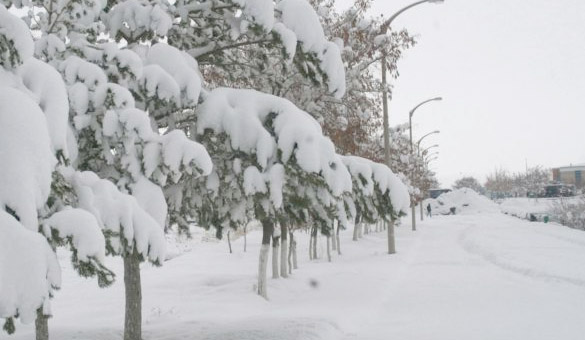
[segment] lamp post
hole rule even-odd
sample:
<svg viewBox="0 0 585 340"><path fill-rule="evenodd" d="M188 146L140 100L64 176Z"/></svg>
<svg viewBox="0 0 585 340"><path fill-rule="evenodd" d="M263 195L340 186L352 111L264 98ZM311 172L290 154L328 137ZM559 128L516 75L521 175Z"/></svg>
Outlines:
<svg viewBox="0 0 585 340"><path fill-rule="evenodd" d="M429 150L436 147L440 147L439 146L438 144L433 144L435 145L432 145L422 150L424 151L420 152L420 149L418 149L418 153L419 157L421 154L424 158L425 155L427 155L428 151Z"/></svg>
<svg viewBox="0 0 585 340"><path fill-rule="evenodd" d="M381 60L382 66L382 85L383 123L384 145L384 157L386 165L390 168L390 153L389 130L388 103L387 85L386 72L387 74L386 63L386 53L384 49ZM421 0L404 7L395 13L381 25L381 34L385 35L394 19L407 10L423 3L442 3L444 0ZM394 235L394 221L391 221L388 226L388 253L392 254L396 253Z"/></svg>
<svg viewBox="0 0 585 340"><path fill-rule="evenodd" d="M428 168L428 165L430 162L438 159L438 152L434 153L432 153L433 157L429 157L426 161L425 159L425 164Z"/></svg>
<svg viewBox="0 0 585 340"><path fill-rule="evenodd" d="M389 131L388 103L387 92L386 88L387 84L386 73L387 73L386 64L386 53L384 49L381 60L382 66L382 76L383 116L384 148L385 163L390 167L390 154ZM409 9L421 4L428 3L434 3L438 4L444 2L444 0L420 0L402 8L396 12L381 25L381 34L386 34L392 22L401 14Z"/></svg>
<svg viewBox="0 0 585 340"><path fill-rule="evenodd" d="M437 134L441 132L439 130L435 130L435 131L430 132L424 135L418 140L416 144L417 144L417 150L421 149L420 148L420 144L424 138L433 134Z"/></svg>
<svg viewBox="0 0 585 340"><path fill-rule="evenodd" d="M412 136L412 118L416 110L421 106L427 103L434 101L441 101L443 97L433 97L435 98L428 99L420 103L413 108L409 113L409 129L410 141L411 155L414 155L414 150ZM415 232L416 228L415 207L416 203L414 196L411 200L412 230ZM421 202L421 220L423 220L422 205L422 199ZM435 131L426 135L421 138L417 144L425 137L435 132ZM412 178L415 178L415 173L416 169L413 170Z"/></svg>

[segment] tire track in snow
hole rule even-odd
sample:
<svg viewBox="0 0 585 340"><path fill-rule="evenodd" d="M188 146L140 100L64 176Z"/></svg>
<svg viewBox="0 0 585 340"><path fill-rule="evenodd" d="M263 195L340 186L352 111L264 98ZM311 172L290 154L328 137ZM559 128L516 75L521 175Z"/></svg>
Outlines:
<svg viewBox="0 0 585 340"><path fill-rule="evenodd" d="M504 270L521 275L526 277L535 278L547 281L551 281L562 282L582 287L585 287L585 280L577 278L560 275L556 275L532 268L518 265L508 262L494 253L483 247L478 243L473 241L469 235L477 227L473 224L462 231L458 238L458 242L465 251L471 254L479 256L488 262Z"/></svg>

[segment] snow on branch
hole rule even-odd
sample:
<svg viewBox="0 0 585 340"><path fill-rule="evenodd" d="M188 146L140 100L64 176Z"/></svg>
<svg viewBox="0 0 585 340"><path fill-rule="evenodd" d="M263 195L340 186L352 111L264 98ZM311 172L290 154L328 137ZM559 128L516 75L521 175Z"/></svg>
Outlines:
<svg viewBox="0 0 585 340"><path fill-rule="evenodd" d="M47 122L43 113L35 102L23 92L12 87L2 86L6 84L0 72L0 154L2 154L2 164L0 168L0 211L9 208L25 227L36 232L38 228L38 218L37 211L43 207L49 196L52 174L56 162L51 149L51 142L47 128Z"/></svg>
<svg viewBox="0 0 585 340"><path fill-rule="evenodd" d="M119 191L117 187L111 182L100 178L92 172L85 172L73 172L66 174L67 180L71 182L79 199L79 207L93 214L106 235L107 249L109 253L118 254L131 253L134 249L142 256L154 263L163 263L166 248L163 227L140 206L135 198Z"/></svg>
<svg viewBox="0 0 585 340"><path fill-rule="evenodd" d="M49 238L55 233L61 238L71 238L72 245L77 257L80 261L89 262L91 257L102 263L103 263L105 258L105 242L103 234L94 216L88 212L80 209L74 209L70 208L58 212L42 222L42 231L45 236Z"/></svg>
<svg viewBox="0 0 585 340"><path fill-rule="evenodd" d="M289 101L282 98L252 90L241 90L225 88L219 88L210 92L197 110L198 121L197 125L199 135L207 129L211 129L218 133L224 132L229 135L232 148L256 155L258 163L262 168L266 168L269 163L278 161L287 164L290 160L306 172L318 174L324 178L333 195L340 196L343 192L351 190L351 179L347 170L334 150L334 146L330 140L323 135L320 125L307 113L301 110Z"/></svg>
<svg viewBox="0 0 585 340"><path fill-rule="evenodd" d="M32 57L34 50L34 46L30 30L24 22L10 13L8 11L4 5L0 4L0 66L8 69L12 69L20 65L29 58Z"/></svg>
<svg viewBox="0 0 585 340"><path fill-rule="evenodd" d="M10 318L18 316L22 322L29 323L35 320L37 309L42 306L45 314L50 315L50 303L49 298L53 290L61 286L61 271L55 255L44 237L37 233L26 229L12 216L0 209L0 318Z"/></svg>

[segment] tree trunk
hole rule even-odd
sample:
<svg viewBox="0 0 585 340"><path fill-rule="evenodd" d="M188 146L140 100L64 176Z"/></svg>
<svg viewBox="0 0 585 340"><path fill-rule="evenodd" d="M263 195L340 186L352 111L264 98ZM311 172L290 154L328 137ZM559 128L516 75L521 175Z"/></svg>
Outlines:
<svg viewBox="0 0 585 340"><path fill-rule="evenodd" d="M41 307L37 309L37 316L35 322L35 326L36 340L48 340L49 338L48 322L49 316L43 314L43 308L41 305Z"/></svg>
<svg viewBox="0 0 585 340"><path fill-rule="evenodd" d="M294 241L294 237L292 231L290 231L289 243L288 260L288 269L289 275L292 274L293 265L292 264L293 245Z"/></svg>
<svg viewBox="0 0 585 340"><path fill-rule="evenodd" d="M230 237L230 232L228 229L227 236L228 243L230 254L233 253L232 248Z"/></svg>
<svg viewBox="0 0 585 340"><path fill-rule="evenodd" d="M395 243L394 226L394 220L389 220L391 221L386 223L388 223L387 231L388 239L388 254L392 254L396 253Z"/></svg>
<svg viewBox="0 0 585 340"><path fill-rule="evenodd" d="M416 202L412 201L411 206L411 211L412 229L414 231L416 231L416 218L415 203Z"/></svg>
<svg viewBox="0 0 585 340"><path fill-rule="evenodd" d="M272 277L273 279L277 279L280 277L279 272L279 267L280 245L280 236L274 237L273 235L272 242Z"/></svg>
<svg viewBox="0 0 585 340"><path fill-rule="evenodd" d="M291 233L291 243L292 261L292 268L294 269L298 269L297 254L297 242L294 237L294 235L295 234Z"/></svg>
<svg viewBox="0 0 585 340"><path fill-rule="evenodd" d="M246 252L247 248L247 224L244 228L244 252Z"/></svg>
<svg viewBox="0 0 585 340"><path fill-rule="evenodd" d="M267 265L270 247L270 241L273 233L274 225L272 221L268 219L262 221L263 234L262 237L262 245L260 251L259 259L258 280L258 294L266 299L268 298L267 293Z"/></svg>
<svg viewBox="0 0 585 340"><path fill-rule="evenodd" d="M363 236L363 229L364 223L362 222L361 221L358 225L358 238L362 238Z"/></svg>
<svg viewBox="0 0 585 340"><path fill-rule="evenodd" d="M281 277L286 278L288 277L287 259L288 253L288 228L287 224L283 223L281 225L281 244L280 273Z"/></svg>
<svg viewBox="0 0 585 340"><path fill-rule="evenodd" d="M337 249L338 255L341 255L341 250L340 239L339 234L340 228L339 224L338 224L335 237L336 237Z"/></svg>
<svg viewBox="0 0 585 340"><path fill-rule="evenodd" d="M359 232L358 232L360 220L361 220L361 214L358 212L356 215L354 222L353 237L353 241L358 241L358 236Z"/></svg>
<svg viewBox="0 0 585 340"><path fill-rule="evenodd" d="M336 225L338 225L338 221L336 220L335 219L333 225L332 230L332 234L333 236L331 242L332 240L332 250L335 251L337 250L336 239L335 235Z"/></svg>
<svg viewBox="0 0 585 340"><path fill-rule="evenodd" d="M317 244L318 230L317 226L314 226L312 230L312 235L313 241L312 248L313 254L313 258L314 260L318 259L317 252Z"/></svg>
<svg viewBox="0 0 585 340"><path fill-rule="evenodd" d="M130 255L123 257L124 267L125 300L126 304L125 315L124 340L142 340L141 334L142 308L141 282L140 271L140 259L138 253L135 251Z"/></svg>
<svg viewBox="0 0 585 340"><path fill-rule="evenodd" d="M312 248L313 240L313 236L312 232L310 232L309 245L309 249L308 247L309 253L309 259L312 260L313 260L313 250L312 252L313 246Z"/></svg>
<svg viewBox="0 0 585 340"><path fill-rule="evenodd" d="M328 262L331 262L331 236L329 235L327 235L327 254Z"/></svg>
<svg viewBox="0 0 585 340"><path fill-rule="evenodd" d="M419 205L420 207L420 218L422 222L424 220L423 207L423 201L421 201Z"/></svg>

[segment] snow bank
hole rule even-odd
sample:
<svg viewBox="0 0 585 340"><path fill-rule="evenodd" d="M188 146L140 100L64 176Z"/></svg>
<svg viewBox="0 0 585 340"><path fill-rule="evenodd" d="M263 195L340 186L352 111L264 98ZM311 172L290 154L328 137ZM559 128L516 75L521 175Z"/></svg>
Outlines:
<svg viewBox="0 0 585 340"><path fill-rule="evenodd" d="M512 215L517 217L524 218L531 214L542 214L550 212L553 209L555 202L562 200L558 198L507 198L499 203L500 208L503 213ZM571 201L571 198L562 198L566 201Z"/></svg>
<svg viewBox="0 0 585 340"><path fill-rule="evenodd" d="M0 209L0 317L5 318L19 315L22 322L27 323L34 321L36 316L36 311L40 306L44 306L44 312L50 314L49 296L53 288L59 287L61 274L59 265L56 257L45 238L36 232L32 232L24 228L10 215Z"/></svg>
<svg viewBox="0 0 585 340"><path fill-rule="evenodd" d="M468 188L461 188L442 194L436 199L428 199L424 201L425 209L427 204L431 203L432 213L435 214L450 214L450 208L455 207L456 211L456 214L468 214L494 212L499 212L498 206L488 198L479 194L473 190Z"/></svg>

